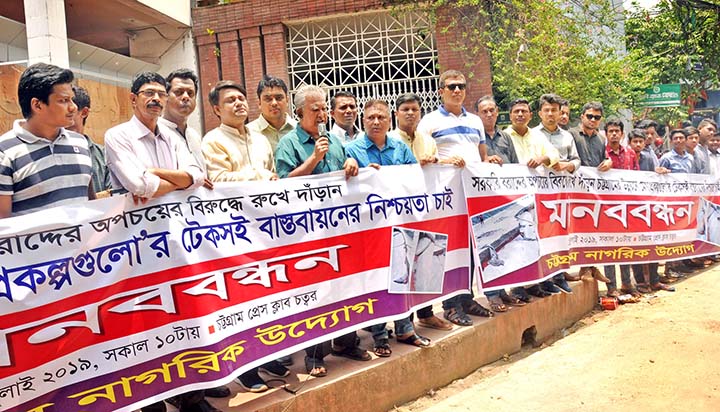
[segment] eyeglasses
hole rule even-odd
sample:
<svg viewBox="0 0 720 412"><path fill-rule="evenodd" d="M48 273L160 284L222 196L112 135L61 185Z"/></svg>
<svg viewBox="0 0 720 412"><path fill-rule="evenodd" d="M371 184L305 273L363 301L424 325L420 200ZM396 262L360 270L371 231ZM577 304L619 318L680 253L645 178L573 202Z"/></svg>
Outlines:
<svg viewBox="0 0 720 412"><path fill-rule="evenodd" d="M452 91L459 90L465 90L466 86L466 84L462 83L456 83L452 84L449 84L445 85L445 88Z"/></svg>
<svg viewBox="0 0 720 412"><path fill-rule="evenodd" d="M156 94L159 98L164 99L168 97L168 93L164 91L158 90L153 90L147 89L145 90L141 90L137 92L137 95L142 95L147 98L153 98Z"/></svg>
<svg viewBox="0 0 720 412"><path fill-rule="evenodd" d="M586 114L585 117L589 120L600 120L602 117L602 115L598 115Z"/></svg>

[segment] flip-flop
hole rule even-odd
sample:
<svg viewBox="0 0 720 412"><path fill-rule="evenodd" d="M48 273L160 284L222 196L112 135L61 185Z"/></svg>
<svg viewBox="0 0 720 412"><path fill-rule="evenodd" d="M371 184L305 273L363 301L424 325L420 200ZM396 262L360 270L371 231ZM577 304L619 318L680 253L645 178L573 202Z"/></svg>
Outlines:
<svg viewBox="0 0 720 412"><path fill-rule="evenodd" d="M353 360L362 361L368 361L373 358L364 350L356 346L354 347L348 347L341 349L343 350L338 350L332 349L332 355L337 356L345 357Z"/></svg>
<svg viewBox="0 0 720 412"><path fill-rule="evenodd" d="M324 362L316 360L311 360L306 357L305 362L306 371L310 376L317 377L323 377L327 375L327 371Z"/></svg>

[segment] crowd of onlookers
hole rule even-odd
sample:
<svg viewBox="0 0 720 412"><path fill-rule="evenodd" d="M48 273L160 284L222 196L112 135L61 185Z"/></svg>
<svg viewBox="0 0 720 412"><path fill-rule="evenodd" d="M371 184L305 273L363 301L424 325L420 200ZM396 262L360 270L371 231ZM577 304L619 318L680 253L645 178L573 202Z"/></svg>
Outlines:
<svg viewBox="0 0 720 412"><path fill-rule="evenodd" d="M221 124L203 136L187 124L196 106L199 78L187 68L174 71L165 77L148 71L135 76L130 89L133 118L106 131L104 149L83 132L92 105L86 90L73 84L73 72L44 63L29 66L19 79L18 96L24 119L14 121L13 128L0 138L0 217L16 216L47 208L128 192L137 203L178 190L187 190L203 186L211 189L214 182L271 180L343 170L348 179L357 174L358 168L417 163L421 165L440 163L462 167L469 162L518 163L533 168L542 166L571 173L585 165L604 171L614 169L720 174L720 139L715 122L704 119L697 128L674 129L662 137L657 123L645 119L626 133L623 121L605 119L602 104L591 102L583 106L578 127L567 129L571 118L568 102L553 94L540 96L536 109L541 123L530 129L534 105L521 98L510 103L510 125L502 131L496 124L500 109L491 95L480 98L472 108L476 115L464 108L467 82L463 74L452 69L441 74L439 83L440 107L424 116L421 112L422 100L416 93L405 93L392 102L371 99L363 106L362 131L357 128L358 99L349 92L339 92L329 98L322 87L307 84L294 91L294 116L290 115L288 86L278 77L264 76L256 89L261 115L249 122L248 94L243 85L227 80L216 83L208 95L211 108ZM664 276L658 274L658 264L621 265L621 285L617 286L614 266L581 268L579 275L562 273L536 285L485 293L490 309L483 306L468 293L443 301L443 320L429 306L417 311L417 325L443 330L472 325L472 316L487 316L529 303L532 298L573 291L568 283L586 275L607 283L609 296L675 289L668 285L683 274L708 265L711 259L695 259L666 265ZM369 352L360 347L356 332L305 349L304 370L317 378L328 373L323 359L330 353L361 361L371 360ZM238 382L249 391L261 392L269 388L259 373L287 377L292 358L286 356L239 375ZM228 397L228 387L186 393L166 400L182 411L217 411L204 396ZM430 346L430 340L416 332L413 316L395 321L394 330L397 342L420 347ZM366 329L373 335L373 353L380 357L391 356L390 335L384 323ZM147 405L142 411L165 411L164 402ZM393 111L397 128L391 131ZM333 118L331 130L327 131L328 118Z"/></svg>

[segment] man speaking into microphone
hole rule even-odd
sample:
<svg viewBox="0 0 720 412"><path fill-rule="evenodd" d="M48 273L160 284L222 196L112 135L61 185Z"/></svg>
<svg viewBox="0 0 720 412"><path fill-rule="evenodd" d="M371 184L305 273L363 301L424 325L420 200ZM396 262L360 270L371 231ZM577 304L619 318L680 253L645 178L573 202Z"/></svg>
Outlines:
<svg viewBox="0 0 720 412"><path fill-rule="evenodd" d="M282 137L275 152L276 172L280 178L320 174L344 169L347 178L357 175L358 165L355 159L347 158L343 145L336 137L328 133L326 127L328 116L325 91L317 86L307 85L299 88L294 98L295 111L299 121L295 129Z"/></svg>

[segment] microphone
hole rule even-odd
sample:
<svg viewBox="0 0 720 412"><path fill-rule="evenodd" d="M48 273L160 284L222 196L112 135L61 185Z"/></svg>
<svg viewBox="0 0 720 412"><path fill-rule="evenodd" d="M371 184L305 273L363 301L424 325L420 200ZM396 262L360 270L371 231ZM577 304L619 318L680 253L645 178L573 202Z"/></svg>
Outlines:
<svg viewBox="0 0 720 412"><path fill-rule="evenodd" d="M330 143L330 136L328 130L327 132L327 127L325 123L321 123L319 124L318 125L318 131L319 137L325 137L328 139L328 143Z"/></svg>

